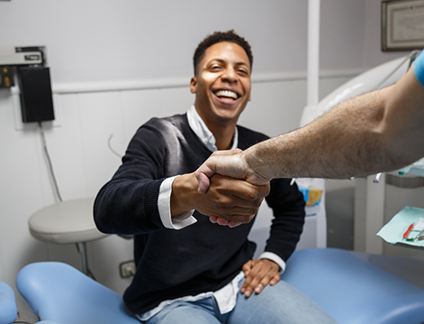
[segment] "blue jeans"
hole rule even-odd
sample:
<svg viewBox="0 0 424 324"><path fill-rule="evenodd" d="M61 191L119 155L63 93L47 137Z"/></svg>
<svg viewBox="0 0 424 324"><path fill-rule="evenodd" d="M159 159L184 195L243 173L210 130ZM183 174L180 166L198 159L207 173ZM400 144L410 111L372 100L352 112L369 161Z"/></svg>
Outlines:
<svg viewBox="0 0 424 324"><path fill-rule="evenodd" d="M274 286L268 286L259 294L253 294L248 298L239 292L237 298L237 302L235 308L227 314L221 315L213 297L206 298L195 302L175 302L167 306L154 316L147 321L146 324L254 324L337 324L334 320L327 315L317 304L304 294L284 281L280 281Z"/></svg>

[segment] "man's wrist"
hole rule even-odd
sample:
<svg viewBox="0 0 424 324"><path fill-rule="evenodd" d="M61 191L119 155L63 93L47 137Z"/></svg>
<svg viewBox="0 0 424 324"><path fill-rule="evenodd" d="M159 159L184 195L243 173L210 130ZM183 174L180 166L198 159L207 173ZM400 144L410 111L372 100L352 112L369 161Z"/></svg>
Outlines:
<svg viewBox="0 0 424 324"><path fill-rule="evenodd" d="M162 183L159 191L158 204L158 208L160 217L163 224L165 228L177 230L193 224L197 221L193 216L194 210L189 211L180 215L171 216L171 202L172 187L173 183L177 176L176 176L165 179Z"/></svg>
<svg viewBox="0 0 424 324"><path fill-rule="evenodd" d="M263 158L265 156L262 151L263 144L257 144L242 152L240 157L242 162L246 165L248 175L250 172L254 176L262 183L259 184L264 184L270 181L273 177L271 168Z"/></svg>
<svg viewBox="0 0 424 324"><path fill-rule="evenodd" d="M171 217L178 216L182 215L194 209L190 204L191 199L189 199L191 192L197 192L197 181L193 174L185 174L179 176L175 178L172 184L172 190L170 198Z"/></svg>
<svg viewBox="0 0 424 324"><path fill-rule="evenodd" d="M272 252L264 252L260 255L259 259L267 259L274 262L275 263L279 266L279 272L282 273L284 272L286 265L285 261L282 259L276 254Z"/></svg>

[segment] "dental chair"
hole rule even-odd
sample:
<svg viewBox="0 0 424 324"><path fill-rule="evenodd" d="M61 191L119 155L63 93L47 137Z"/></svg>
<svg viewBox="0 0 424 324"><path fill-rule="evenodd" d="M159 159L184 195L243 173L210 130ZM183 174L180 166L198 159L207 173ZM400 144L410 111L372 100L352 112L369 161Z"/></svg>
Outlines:
<svg viewBox="0 0 424 324"><path fill-rule="evenodd" d="M10 286L5 283L0 281L0 324L24 323L33 324L31 323L44 324L59 324L54 322L48 321L43 321L39 322L36 316L32 314L28 314L24 312L19 312L17 309L14 291Z"/></svg>
<svg viewBox="0 0 424 324"><path fill-rule="evenodd" d="M37 324L140 324L140 322L126 313L123 302L122 296L97 282L71 266L60 262L40 262L27 265L19 272L16 281L16 285L20 293L28 303L35 314L43 321Z"/></svg>
<svg viewBox="0 0 424 324"><path fill-rule="evenodd" d="M283 274L281 279L298 288L312 299L340 324L418 324L424 321L424 289L418 287L382 270L345 250L329 248L315 248L295 251L287 262L286 270ZM394 262L402 262L401 258L393 258Z"/></svg>
<svg viewBox="0 0 424 324"><path fill-rule="evenodd" d="M288 261L286 270L281 278L299 289L312 299L340 324L416 324L424 322L424 290L376 267L345 250L328 248L315 248L295 251ZM141 323L126 313L121 296L90 278L67 264L55 262L41 262L28 265L19 272L16 283L19 291L26 300L36 315L42 320L41 324L139 324Z"/></svg>
<svg viewBox="0 0 424 324"><path fill-rule="evenodd" d="M13 290L10 286L3 282L0 282L0 324L9 324L14 322L17 317L17 309L15 299L15 295Z"/></svg>

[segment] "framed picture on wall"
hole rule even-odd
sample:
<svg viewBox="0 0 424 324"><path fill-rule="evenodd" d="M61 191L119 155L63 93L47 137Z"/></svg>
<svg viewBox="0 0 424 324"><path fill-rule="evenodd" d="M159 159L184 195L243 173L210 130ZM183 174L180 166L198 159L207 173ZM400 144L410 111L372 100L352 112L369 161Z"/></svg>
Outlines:
<svg viewBox="0 0 424 324"><path fill-rule="evenodd" d="M424 0L384 0L382 3L382 14L381 18L382 24L382 51L408 51L416 49L422 50L424 47Z"/></svg>

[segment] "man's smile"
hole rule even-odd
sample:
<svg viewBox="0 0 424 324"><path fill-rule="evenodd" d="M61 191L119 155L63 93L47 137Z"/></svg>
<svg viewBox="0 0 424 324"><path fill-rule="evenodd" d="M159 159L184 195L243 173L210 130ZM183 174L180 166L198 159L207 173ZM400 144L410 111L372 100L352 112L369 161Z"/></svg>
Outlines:
<svg viewBox="0 0 424 324"><path fill-rule="evenodd" d="M235 100L238 99L239 95L235 92L230 90L218 90L213 93L218 97L224 99L231 98Z"/></svg>

